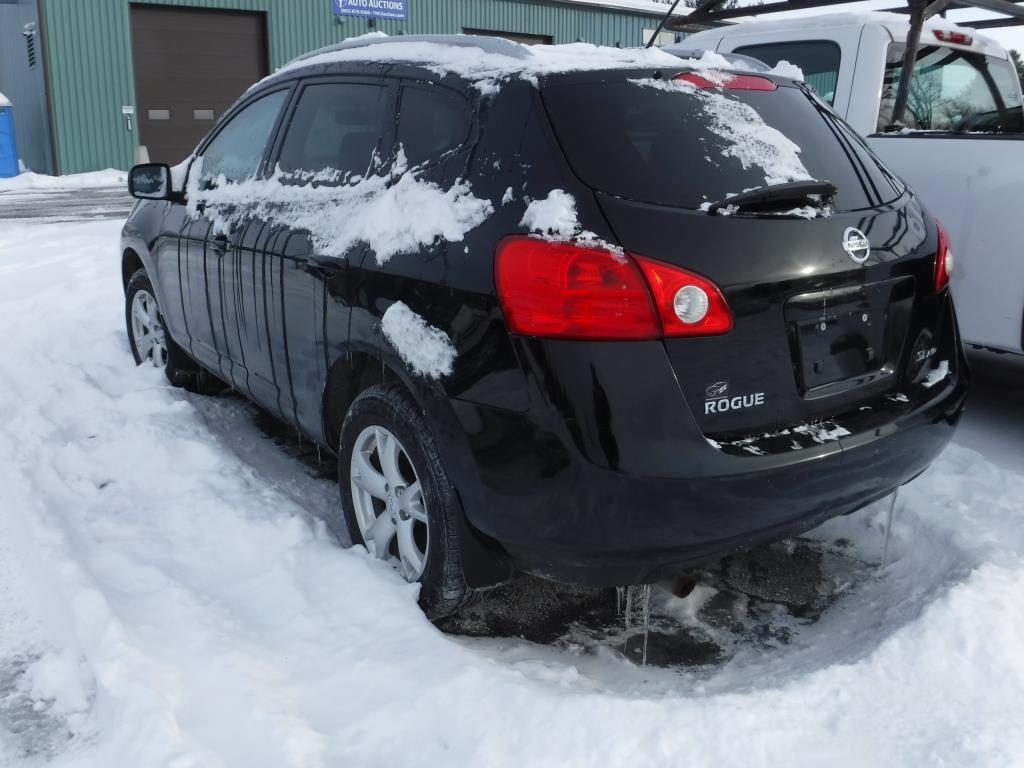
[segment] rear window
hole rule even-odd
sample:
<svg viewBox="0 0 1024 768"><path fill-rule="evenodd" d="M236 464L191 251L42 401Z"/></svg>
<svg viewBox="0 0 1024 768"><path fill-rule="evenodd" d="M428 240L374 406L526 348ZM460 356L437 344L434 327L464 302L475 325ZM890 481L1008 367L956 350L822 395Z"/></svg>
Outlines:
<svg viewBox="0 0 1024 768"><path fill-rule="evenodd" d="M838 186L835 209L856 210L886 203L901 195L903 186L881 166L859 137L818 98L798 87L781 87L772 91L697 89L677 81L640 79L601 83L553 84L544 89L544 98L559 139L576 173L591 187L612 195L657 204L693 209L743 191L781 182L812 178L831 181Z"/></svg>
<svg viewBox="0 0 1024 768"><path fill-rule="evenodd" d="M907 104L902 122L909 129L951 132L1018 133L1023 131L1021 96L1015 72L1009 60L940 46L923 46L917 51ZM889 44L877 129L882 132L890 123L906 47L903 43Z"/></svg>
<svg viewBox="0 0 1024 768"><path fill-rule="evenodd" d="M757 58L772 68L785 61L798 66L802 71L805 82L813 87L821 97L831 106L834 102L841 57L840 46L833 41L794 41L790 42L753 45L738 48L733 52Z"/></svg>

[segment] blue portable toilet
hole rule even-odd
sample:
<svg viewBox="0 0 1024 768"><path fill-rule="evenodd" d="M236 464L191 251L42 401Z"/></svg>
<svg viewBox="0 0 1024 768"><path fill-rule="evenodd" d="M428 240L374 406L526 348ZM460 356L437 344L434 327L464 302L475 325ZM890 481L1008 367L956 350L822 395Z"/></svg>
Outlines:
<svg viewBox="0 0 1024 768"><path fill-rule="evenodd" d="M12 177L18 175L19 171L18 157L15 143L12 107L11 103L4 95L0 93L0 178Z"/></svg>

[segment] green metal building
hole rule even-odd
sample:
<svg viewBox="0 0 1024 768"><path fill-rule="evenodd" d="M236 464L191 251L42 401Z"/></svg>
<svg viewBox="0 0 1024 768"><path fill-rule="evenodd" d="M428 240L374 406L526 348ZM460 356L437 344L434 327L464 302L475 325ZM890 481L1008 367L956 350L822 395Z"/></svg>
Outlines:
<svg viewBox="0 0 1024 768"><path fill-rule="evenodd" d="M586 42L627 47L642 45L657 26L664 4L651 0L227 0L0 0L0 90L12 100L20 157L28 168L45 173L73 173L112 167L127 170L140 155L158 161L177 161L181 141L195 143L248 84L303 52L377 29L388 34L492 33L531 43ZM365 8L383 8L394 17L398 8L404 18L382 18Z"/></svg>

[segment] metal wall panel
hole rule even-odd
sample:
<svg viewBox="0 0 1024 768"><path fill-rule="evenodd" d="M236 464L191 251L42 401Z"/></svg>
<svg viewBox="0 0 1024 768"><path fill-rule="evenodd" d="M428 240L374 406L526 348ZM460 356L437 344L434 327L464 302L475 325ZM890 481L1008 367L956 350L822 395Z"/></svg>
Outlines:
<svg viewBox="0 0 1024 768"><path fill-rule="evenodd" d="M135 106L128 0L42 0L58 171L71 173L110 167L126 169L132 164L137 137L137 121L133 120L130 131L120 107ZM451 33L467 28L552 36L554 43L581 41L607 45L635 46L642 43L642 29L656 26L658 19L651 15L565 4L550 0L409 0L409 17L407 22L333 16L331 0L137 0L144 3L267 12L270 62L273 70L300 53L376 29L390 34Z"/></svg>
<svg viewBox="0 0 1024 768"><path fill-rule="evenodd" d="M13 4L0 4L0 93L4 93L14 104L13 113L18 156L30 170L43 173L53 173L53 162L50 150L50 130L43 72L43 48L39 35L35 0L20 0ZM30 66L24 29L26 24L37 24L33 42L36 58L35 66Z"/></svg>

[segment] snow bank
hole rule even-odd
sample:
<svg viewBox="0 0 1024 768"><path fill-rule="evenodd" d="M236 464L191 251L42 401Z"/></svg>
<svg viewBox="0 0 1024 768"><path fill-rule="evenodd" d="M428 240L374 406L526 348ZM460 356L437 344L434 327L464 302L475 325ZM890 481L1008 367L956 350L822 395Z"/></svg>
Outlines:
<svg viewBox="0 0 1024 768"><path fill-rule="evenodd" d="M401 765L407 768L484 765L494 768L706 766L1010 766L1024 758L1024 653L1024 526L1020 526L1024 477L956 445L901 493L887 569L879 573L885 503L820 527L812 537L854 552L871 570L839 583L836 601L818 620L795 622L777 636L746 641L705 669L634 668L612 646L600 652L503 639L477 642L446 637L416 607L416 588L360 549L343 550L326 534L321 521L337 514L337 485L314 477L254 426L254 410L234 397L204 398L171 389L156 370L132 367L124 328L123 297L114 260L119 222L0 227L0 422L0 744L0 765L81 768L98 766L258 768Z"/></svg>
<svg viewBox="0 0 1024 768"><path fill-rule="evenodd" d="M756 166L763 170L766 185L813 179L799 158L800 148L780 131L766 124L754 108L710 89L699 88L686 81L645 78L630 81L640 86L672 93L683 93L698 99L711 122L712 130L723 139L722 156L738 158L744 169Z"/></svg>
<svg viewBox="0 0 1024 768"><path fill-rule="evenodd" d="M494 210L492 202L474 196L467 181L459 179L447 190L418 178L416 169L410 169L401 152L389 174L341 179L336 171L327 170L316 174L284 174L279 171L268 179L252 179L238 183L218 182L212 189L202 190L195 181L201 174L201 167L194 166L189 176L189 208L194 216L198 202L206 205L205 215L218 231L230 231L249 217L309 231L315 249L326 255L341 256L358 243L365 242L374 250L377 264L382 265L395 255L414 251L439 239L451 242L461 241L466 233L484 221ZM300 185L288 182L300 179L308 183Z"/></svg>
<svg viewBox="0 0 1024 768"><path fill-rule="evenodd" d="M32 190L74 190L100 187L123 186L127 185L127 176L125 172L114 169L107 169L102 171L56 176L26 172L10 178L0 180L0 192L9 191Z"/></svg>
<svg viewBox="0 0 1024 768"><path fill-rule="evenodd" d="M385 312L382 318L382 330L385 337L398 352L401 358L419 375L433 379L438 379L452 372L456 351L450 337L443 331L428 324L425 320L401 301L392 304Z"/></svg>

